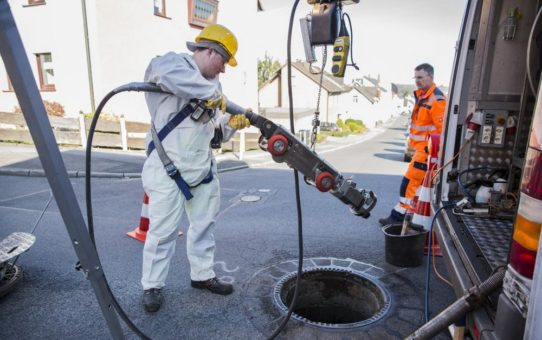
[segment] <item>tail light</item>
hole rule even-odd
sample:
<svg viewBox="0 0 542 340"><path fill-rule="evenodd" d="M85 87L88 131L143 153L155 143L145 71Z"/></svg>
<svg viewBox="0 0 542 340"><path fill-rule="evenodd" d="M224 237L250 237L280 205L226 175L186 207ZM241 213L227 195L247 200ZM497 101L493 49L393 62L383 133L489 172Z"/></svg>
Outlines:
<svg viewBox="0 0 542 340"><path fill-rule="evenodd" d="M514 225L514 229L513 238L510 255L510 265L519 273L527 278L532 279L534 271L539 240L540 236L542 221L542 188L542 153L540 150L530 147L527 153L525 165L523 172L522 179L520 201L518 211Z"/></svg>

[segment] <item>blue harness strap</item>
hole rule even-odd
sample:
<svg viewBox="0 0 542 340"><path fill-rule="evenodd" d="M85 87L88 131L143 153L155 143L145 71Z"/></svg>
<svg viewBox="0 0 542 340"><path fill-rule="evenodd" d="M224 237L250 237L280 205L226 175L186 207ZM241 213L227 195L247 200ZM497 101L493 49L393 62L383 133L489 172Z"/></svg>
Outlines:
<svg viewBox="0 0 542 340"><path fill-rule="evenodd" d="M182 121L189 116L195 111L195 107L189 103L170 120L158 133L159 141L163 141L169 133L177 127ZM155 148L154 142L152 140L149 144L146 152L148 157Z"/></svg>
<svg viewBox="0 0 542 340"><path fill-rule="evenodd" d="M193 196L190 191L190 189L202 184L210 183L213 179L212 168L212 163L209 171L205 178L200 183L195 186L189 186L182 177L180 171L175 167L173 163L164 166L167 173L175 182L187 200L190 200ZM160 142L164 140L168 134L172 131L183 121L195 111L196 106L189 103L170 120L157 134ZM146 151L148 157L156 147L155 146L154 141L151 141Z"/></svg>
<svg viewBox="0 0 542 340"><path fill-rule="evenodd" d="M193 196L190 191L190 188L194 188L200 185L201 184L206 184L212 181L213 180L212 165L212 161L211 163L211 168L210 168L208 173L204 179L198 184L194 186L189 186L183 178L178 170L173 174L171 176L168 172L168 175L174 180L181 191L187 200L190 200Z"/></svg>

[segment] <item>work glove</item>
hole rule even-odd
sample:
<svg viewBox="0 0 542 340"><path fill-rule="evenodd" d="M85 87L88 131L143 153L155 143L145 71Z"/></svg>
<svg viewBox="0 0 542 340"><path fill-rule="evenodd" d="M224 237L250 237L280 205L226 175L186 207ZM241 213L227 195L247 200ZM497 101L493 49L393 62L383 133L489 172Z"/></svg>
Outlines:
<svg viewBox="0 0 542 340"><path fill-rule="evenodd" d="M216 92L214 96L210 99L204 101L203 104L205 108L210 109L219 109L223 112L225 112L226 108L227 99L226 98L222 93L218 92Z"/></svg>
<svg viewBox="0 0 542 340"><path fill-rule="evenodd" d="M250 122L245 116L241 114L242 115L232 115L229 120L228 123L229 126L234 129L239 130L243 129L250 126Z"/></svg>

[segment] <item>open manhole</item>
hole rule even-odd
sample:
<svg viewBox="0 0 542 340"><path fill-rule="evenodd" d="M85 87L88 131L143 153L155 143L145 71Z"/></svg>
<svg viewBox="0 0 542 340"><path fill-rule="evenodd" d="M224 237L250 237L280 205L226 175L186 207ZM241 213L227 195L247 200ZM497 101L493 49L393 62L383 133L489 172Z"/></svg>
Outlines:
<svg viewBox="0 0 542 340"><path fill-rule="evenodd" d="M367 325L376 321L386 314L390 305L390 298L386 291L374 281L362 275L347 270L324 268L314 268L302 274L296 305L292 314L293 318L312 325L328 328L353 328ZM286 312L293 298L298 274L294 272L280 280L275 287L274 294L274 299L279 308Z"/></svg>

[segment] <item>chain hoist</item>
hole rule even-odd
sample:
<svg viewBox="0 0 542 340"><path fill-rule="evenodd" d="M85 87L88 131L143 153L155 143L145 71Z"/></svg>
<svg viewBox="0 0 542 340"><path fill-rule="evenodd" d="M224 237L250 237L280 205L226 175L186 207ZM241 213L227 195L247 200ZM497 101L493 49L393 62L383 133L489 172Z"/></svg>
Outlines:
<svg viewBox="0 0 542 340"><path fill-rule="evenodd" d="M314 113L314 118L312 122L312 126L311 143L311 148L314 152L317 138L318 130L319 125L320 127L319 113L319 109L321 94L323 79L324 73L324 69L326 64L327 56L327 46L324 46L323 50L322 65L320 72L320 78L317 99L316 109Z"/></svg>

